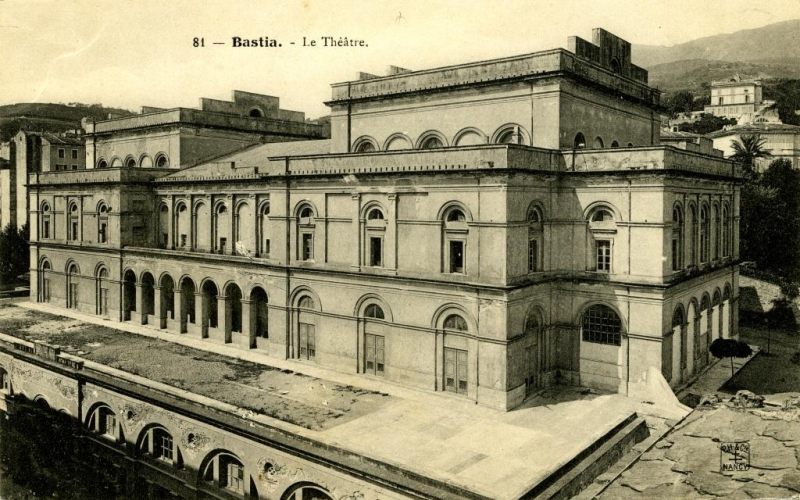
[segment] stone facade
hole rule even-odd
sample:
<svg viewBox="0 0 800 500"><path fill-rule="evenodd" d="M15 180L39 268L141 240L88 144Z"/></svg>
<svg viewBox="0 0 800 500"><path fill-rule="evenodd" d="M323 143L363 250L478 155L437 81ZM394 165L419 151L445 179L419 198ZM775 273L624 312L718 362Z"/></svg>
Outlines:
<svg viewBox="0 0 800 500"><path fill-rule="evenodd" d="M542 388L555 383L578 384L626 394L650 367L656 367L673 387L684 383L708 362L708 344L716 337L737 336L739 172L730 160L659 144L658 92L646 86L646 72L630 65L628 43L600 30L592 49L582 40L578 54L562 50L332 85L332 141L316 141L299 153L293 144L265 144L180 170L127 168L46 174L31 179L31 207L38 207L31 257L31 298L107 317L264 351L267 356L294 359L430 391L448 392L499 409L511 409ZM132 130L146 139L147 127ZM44 220L53 230L43 237Z"/></svg>

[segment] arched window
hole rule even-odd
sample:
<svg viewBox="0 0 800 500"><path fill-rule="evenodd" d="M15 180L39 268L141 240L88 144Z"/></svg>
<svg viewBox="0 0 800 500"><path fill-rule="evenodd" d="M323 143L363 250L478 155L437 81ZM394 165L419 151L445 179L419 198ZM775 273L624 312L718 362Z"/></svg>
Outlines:
<svg viewBox="0 0 800 500"><path fill-rule="evenodd" d="M137 448L140 454L148 455L154 459L178 466L182 466L182 456L176 441L168 430L160 426L153 426L140 436Z"/></svg>
<svg viewBox="0 0 800 500"><path fill-rule="evenodd" d="M298 333L297 337L298 347L298 357L304 360L315 361L316 357L317 321L315 315L310 311L316 309L314 299L307 295L305 295L297 301L298 313Z"/></svg>
<svg viewBox="0 0 800 500"><path fill-rule="evenodd" d="M365 308L364 313L365 318L379 319L381 320L385 319L384 313L381 307L376 304L370 304Z"/></svg>
<svg viewBox="0 0 800 500"><path fill-rule="evenodd" d="M549 370L549 359L546 340L539 314L534 310L530 310L526 318L524 325L524 347L525 376L526 394L530 394L537 389L543 387L545 382L544 373Z"/></svg>
<svg viewBox="0 0 800 500"><path fill-rule="evenodd" d="M315 213L311 206L307 205L300 208L299 213L297 233L298 241L297 250L298 248L298 260L305 261L314 261L315 257L314 250L315 222Z"/></svg>
<svg viewBox="0 0 800 500"><path fill-rule="evenodd" d="M250 117L257 118L261 118L263 117L263 113L260 109L256 108L254 108L250 110L249 115Z"/></svg>
<svg viewBox="0 0 800 500"><path fill-rule="evenodd" d="M713 224L713 231L714 235L713 240L713 249L714 247L713 256L714 260L719 260L720 256L721 244L721 221L719 215L719 210L717 204L714 204L712 208L712 215L711 219L710 224Z"/></svg>
<svg viewBox="0 0 800 500"><path fill-rule="evenodd" d="M614 140L611 144L611 148L618 148L619 146L619 145L618 141Z"/></svg>
<svg viewBox="0 0 800 500"><path fill-rule="evenodd" d="M466 248L469 230L467 222L467 218L463 210L457 207L452 207L444 213L443 239L445 259L443 259L444 268L443 272L462 274L467 274L466 265Z"/></svg>
<svg viewBox="0 0 800 500"><path fill-rule="evenodd" d="M96 312L99 316L104 317L108 316L108 297L109 293L108 284L108 272L105 267L101 267L97 274L97 283Z"/></svg>
<svg viewBox="0 0 800 500"><path fill-rule="evenodd" d="M497 130L494 135L493 142L499 144L511 144L530 145L529 135L523 127L515 124L510 124L502 127Z"/></svg>
<svg viewBox="0 0 800 500"><path fill-rule="evenodd" d="M385 249L384 241L387 225L385 220L383 211L378 207L368 209L364 226L363 241L363 257L365 264L371 267L385 267L384 249Z"/></svg>
<svg viewBox="0 0 800 500"><path fill-rule="evenodd" d="M332 496L328 494L325 490L318 486L311 483L304 483L290 487L287 491L281 498L281 500L333 500Z"/></svg>
<svg viewBox="0 0 800 500"><path fill-rule="evenodd" d="M435 136L432 136L425 139L421 144L420 149L435 149L445 147L441 139Z"/></svg>
<svg viewBox="0 0 800 500"><path fill-rule="evenodd" d="M303 309L314 309L315 307L313 298L309 296L304 296L298 300L298 308Z"/></svg>
<svg viewBox="0 0 800 500"><path fill-rule="evenodd" d="M403 150L411 148L411 144L408 138L402 135L392 135L387 141L385 145L384 149L388 151L397 150Z"/></svg>
<svg viewBox="0 0 800 500"><path fill-rule="evenodd" d="M730 254L731 243L730 238L730 223L729 218L728 207L725 203L722 210L722 253L723 257L728 257Z"/></svg>
<svg viewBox="0 0 800 500"><path fill-rule="evenodd" d="M250 482L251 498L255 492L255 498L259 498L254 490L254 484L245 470L245 467L240 459L231 453L225 452L217 452L210 458L204 460L204 466L201 470L201 477L205 484L206 489L210 486L218 487L238 495L244 495L246 481Z"/></svg>
<svg viewBox="0 0 800 500"><path fill-rule="evenodd" d="M710 334L710 329L709 331L711 314L710 307L710 300L708 295L704 295L701 302L699 311L696 317L695 326L695 359L705 359L705 354L708 348L708 338ZM706 326L707 328L704 332L702 326L702 315L706 314ZM701 365L705 363L696 363L695 366Z"/></svg>
<svg viewBox="0 0 800 500"><path fill-rule="evenodd" d="M542 265L541 266L542 233L542 217L538 207L532 205L528 210L526 219L528 223L528 246L527 261L528 273L540 272Z"/></svg>
<svg viewBox="0 0 800 500"><path fill-rule="evenodd" d="M98 207L98 232L97 239L98 243L107 243L108 239L108 208L105 203L100 203Z"/></svg>
<svg viewBox="0 0 800 500"><path fill-rule="evenodd" d="M361 153L365 153L373 152L377 151L373 143L369 141L363 141L357 146L356 151L356 152Z"/></svg>
<svg viewBox="0 0 800 500"><path fill-rule="evenodd" d="M70 206L69 213L68 232L68 236L70 241L80 241L80 218L78 204L73 202Z"/></svg>
<svg viewBox="0 0 800 500"><path fill-rule="evenodd" d="M133 168L136 167L136 162L135 158L131 157L127 158L125 163L125 167L129 168Z"/></svg>
<svg viewBox="0 0 800 500"><path fill-rule="evenodd" d="M698 260L698 224L695 207L693 205L689 207L689 212L690 224L687 225L687 230L691 231L690 240L690 265L697 265Z"/></svg>
<svg viewBox="0 0 800 500"><path fill-rule="evenodd" d="M167 248L168 241L169 237L169 229L170 223L169 210L168 206L164 203L162 203L159 209L159 225L158 242L159 248Z"/></svg>
<svg viewBox="0 0 800 500"><path fill-rule="evenodd" d="M153 167L153 163L152 159L149 155L145 154L140 158L139 165L142 168L151 168Z"/></svg>
<svg viewBox="0 0 800 500"><path fill-rule="evenodd" d="M377 208L373 208L375 209L370 210L367 217L368 220L383 220L384 216L381 210Z"/></svg>
<svg viewBox="0 0 800 500"><path fill-rule="evenodd" d="M67 269L67 308L74 309L78 309L79 291L79 283L78 283L80 272L77 264L72 262Z"/></svg>
<svg viewBox="0 0 800 500"><path fill-rule="evenodd" d="M598 136L594 140L593 144L593 148L597 149L601 149L604 147L604 143L602 138Z"/></svg>
<svg viewBox="0 0 800 500"><path fill-rule="evenodd" d="M264 258L269 258L271 250L271 235L269 229L270 202L266 202L261 205L259 212L259 218L257 228L259 232L259 243L258 256Z"/></svg>
<svg viewBox="0 0 800 500"><path fill-rule="evenodd" d="M627 143L627 147L634 147L633 143L629 143L631 142Z"/></svg>
<svg viewBox="0 0 800 500"><path fill-rule="evenodd" d="M108 168L108 162L104 159L101 158L98 162L96 168L101 169Z"/></svg>
<svg viewBox="0 0 800 500"><path fill-rule="evenodd" d="M52 221L52 214L50 205L46 202L43 202L41 208L41 220L40 224L41 228L41 239L48 239L56 236L51 235Z"/></svg>
<svg viewBox="0 0 800 500"><path fill-rule="evenodd" d="M122 440L121 432L119 428L119 423L116 415L110 407L106 405L98 405L92 412L88 421L88 428L92 431L101 435L117 443Z"/></svg>
<svg viewBox="0 0 800 500"><path fill-rule="evenodd" d="M616 231L616 227L615 216L611 209L602 205L593 209L589 215L589 222L588 226L590 243L594 246L593 251L594 259L589 265L590 269L602 273L611 273L613 268L613 244Z"/></svg>
<svg viewBox="0 0 800 500"><path fill-rule="evenodd" d="M41 302L50 302L51 295L50 280L49 274L51 270L51 263L47 260L43 260L41 264L41 283L42 281L41 290Z"/></svg>
<svg viewBox="0 0 800 500"><path fill-rule="evenodd" d="M576 135L573 142L573 149L584 149L586 146L586 140L583 134L579 132Z"/></svg>
<svg viewBox="0 0 800 500"><path fill-rule="evenodd" d="M685 321L683 308L679 305L675 310L672 319L672 324L673 330L679 330L673 334L680 334L680 367L682 370L687 368L687 330Z"/></svg>
<svg viewBox="0 0 800 500"><path fill-rule="evenodd" d="M582 321L582 341L617 346L621 345L621 338L622 324L620 318L614 310L607 306L601 304L597 304L592 306L584 313Z"/></svg>
<svg viewBox="0 0 800 500"><path fill-rule="evenodd" d="M683 267L683 219L680 207L674 206L672 218L673 218L671 254L672 262L672 271L680 271Z"/></svg>
<svg viewBox="0 0 800 500"><path fill-rule="evenodd" d="M168 157L164 154L163 153L159 153L156 157L155 164L156 167L161 168L169 167L169 161Z"/></svg>
<svg viewBox="0 0 800 500"><path fill-rule="evenodd" d="M612 58L610 64L610 68L613 73L618 74L621 72L620 64L616 58Z"/></svg>
<svg viewBox="0 0 800 500"><path fill-rule="evenodd" d="M190 244L188 239L190 230L190 216L188 208L185 203L182 202L177 205L177 217L175 243L176 248L183 249L187 249ZM194 244L197 245L196 236L193 235Z"/></svg>
<svg viewBox="0 0 800 500"><path fill-rule="evenodd" d="M709 258L710 236L710 219L707 205L703 205L700 209L700 219L699 223L700 237L700 262L703 263L708 262Z"/></svg>
<svg viewBox="0 0 800 500"><path fill-rule="evenodd" d="M235 205L234 222L234 233L232 249L235 254L249 257L257 251L255 247L255 232L253 212L250 202L242 201Z"/></svg>
<svg viewBox="0 0 800 500"><path fill-rule="evenodd" d="M230 219L226 205L221 202L217 207L214 216L213 226L214 242L214 249L216 253L223 254L228 253L230 249L229 245L228 236L230 233Z"/></svg>
<svg viewBox="0 0 800 500"><path fill-rule="evenodd" d="M456 314L452 314L447 316L443 323L443 330L464 331L468 331L468 326L466 320L461 316Z"/></svg>

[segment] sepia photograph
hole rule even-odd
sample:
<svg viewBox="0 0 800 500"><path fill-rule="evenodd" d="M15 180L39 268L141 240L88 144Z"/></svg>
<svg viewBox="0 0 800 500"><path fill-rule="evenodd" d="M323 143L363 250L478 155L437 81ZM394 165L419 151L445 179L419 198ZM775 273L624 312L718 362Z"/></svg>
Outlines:
<svg viewBox="0 0 800 500"><path fill-rule="evenodd" d="M469 0L0 0L0 314L0 500L523 500L800 499L800 0L509 0L493 2Z"/></svg>

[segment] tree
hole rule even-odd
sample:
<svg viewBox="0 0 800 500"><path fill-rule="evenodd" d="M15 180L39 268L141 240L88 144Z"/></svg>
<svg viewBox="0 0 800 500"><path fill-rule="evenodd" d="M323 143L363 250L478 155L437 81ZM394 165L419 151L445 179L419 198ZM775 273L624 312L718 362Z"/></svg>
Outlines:
<svg viewBox="0 0 800 500"><path fill-rule="evenodd" d="M669 95L663 100L662 104L668 111L671 117L673 117L677 114L694 110L695 100L693 94L689 91L679 91L673 95Z"/></svg>
<svg viewBox="0 0 800 500"><path fill-rule="evenodd" d="M741 135L739 139L735 139L730 143L734 152L731 158L743 164L746 174L752 178L755 174L754 164L757 158L768 158L772 156L770 151L765 148L766 140L759 134L751 134L749 135Z"/></svg>
<svg viewBox="0 0 800 500"><path fill-rule="evenodd" d="M0 233L0 281L7 283L13 282L19 276L25 273L29 268L29 232L27 224L18 230L14 224L8 224Z"/></svg>
<svg viewBox="0 0 800 500"><path fill-rule="evenodd" d="M747 358L752 354L752 350L747 343L734 339L728 339L718 338L713 341L709 347L709 352L715 357L719 359L730 358L731 372L731 376L734 376L733 358Z"/></svg>
<svg viewBox="0 0 800 500"><path fill-rule="evenodd" d="M735 125L738 121L733 118L726 118L703 113L700 117L700 119L694 122L684 123L679 125L679 130L681 131L699 134L707 134L718 130L722 130L726 125Z"/></svg>

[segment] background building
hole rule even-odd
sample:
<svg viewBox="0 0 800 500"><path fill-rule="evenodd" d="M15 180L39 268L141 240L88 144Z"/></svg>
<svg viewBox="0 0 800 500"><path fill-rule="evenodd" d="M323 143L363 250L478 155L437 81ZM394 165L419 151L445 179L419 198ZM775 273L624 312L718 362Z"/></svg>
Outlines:
<svg viewBox="0 0 800 500"><path fill-rule="evenodd" d="M745 125L738 125L708 134L709 138L713 139L714 148L722 150L725 156L729 157L734 154L732 144L734 140L741 140L741 136L757 134L765 139L764 148L770 152L771 158L756 158L756 167L762 171L773 161L777 159L788 159L795 168L800 168L800 126L786 124L760 123L752 123Z"/></svg>
<svg viewBox="0 0 800 500"><path fill-rule="evenodd" d="M764 121L774 121L777 116L777 112L772 112L768 109L775 105L775 101L763 101L763 86L761 80L742 80L738 75L728 80L711 82L711 104L705 106L704 112L718 116L737 119L738 124L754 122L760 119Z"/></svg>
<svg viewBox="0 0 800 500"><path fill-rule="evenodd" d="M331 140L255 144L226 154L233 142L210 140L197 150L184 140L188 123L204 127L219 115L179 110L90 125L86 151L94 167L81 172L52 172L31 176L31 202L37 222L33 229L31 298L93 314L263 351L266 356L288 358L432 391L448 392L495 408L510 409L551 383L579 384L627 394L648 369L655 366L673 387L683 383L709 362L708 345L714 338L737 335L739 173L730 161L698 151L659 144L659 92L647 86L647 72L630 63L630 44L598 28L591 43L573 36L570 48L422 71L401 72L332 85ZM169 168L140 168L145 154L157 161L160 150L169 156ZM291 119L292 140L321 136L305 123L298 134Z"/></svg>

